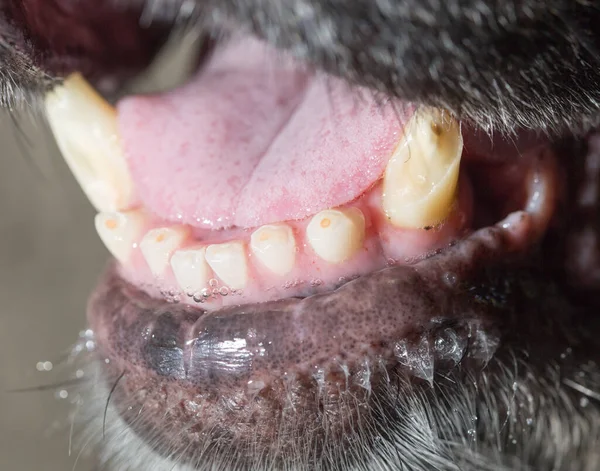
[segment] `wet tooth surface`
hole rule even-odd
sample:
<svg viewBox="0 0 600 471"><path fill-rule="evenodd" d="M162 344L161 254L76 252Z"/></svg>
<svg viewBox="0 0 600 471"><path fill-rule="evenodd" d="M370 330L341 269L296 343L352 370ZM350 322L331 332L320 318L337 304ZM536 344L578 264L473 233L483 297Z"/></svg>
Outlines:
<svg viewBox="0 0 600 471"><path fill-rule="evenodd" d="M310 244L318 256L331 263L340 263L347 260L361 248L365 237L365 221L362 212L356 208L321 211L312 218L306 229L306 234Z"/></svg>
<svg viewBox="0 0 600 471"><path fill-rule="evenodd" d="M206 250L205 246L200 248L181 250L177 250L173 255L170 262L175 277L180 288L185 292L197 293L206 287L211 276L211 271L205 256Z"/></svg>
<svg viewBox="0 0 600 471"><path fill-rule="evenodd" d="M132 182L121 146L121 142L117 128L116 110L107 102L77 73L67 78L62 85L55 88L46 95L45 104L48 121L58 146L67 164L90 201L98 211L113 211L129 209L132 204Z"/></svg>
<svg viewBox="0 0 600 471"><path fill-rule="evenodd" d="M185 227L162 227L148 231L140 243L140 248L151 271L154 276L162 276L169 265L169 260L174 251L181 246L189 234L189 229Z"/></svg>
<svg viewBox="0 0 600 471"><path fill-rule="evenodd" d="M275 225L265 225L256 230L251 236L250 245L252 252L261 263L271 271L279 275L284 275L290 272L293 268L295 262L296 244L293 232L291 228L284 224L277 224Z"/></svg>
<svg viewBox="0 0 600 471"><path fill-rule="evenodd" d="M243 242L231 242L227 243L209 245L206 249L206 260L208 264L222 281L231 288L236 289L242 289L246 286L248 279L248 274L246 256Z"/></svg>
<svg viewBox="0 0 600 471"><path fill-rule="evenodd" d="M123 263L127 261L144 228L146 222L143 214L137 211L132 211L128 212L106 212L97 214L95 220L95 225L98 235L112 255L118 260Z"/></svg>
<svg viewBox="0 0 600 471"><path fill-rule="evenodd" d="M392 156L385 170L383 182L383 208L391 223L399 227L412 228L420 228L437 225L447 217L451 210L455 201L463 143L459 123L447 113L436 109L416 113L406 126L405 135Z"/></svg>

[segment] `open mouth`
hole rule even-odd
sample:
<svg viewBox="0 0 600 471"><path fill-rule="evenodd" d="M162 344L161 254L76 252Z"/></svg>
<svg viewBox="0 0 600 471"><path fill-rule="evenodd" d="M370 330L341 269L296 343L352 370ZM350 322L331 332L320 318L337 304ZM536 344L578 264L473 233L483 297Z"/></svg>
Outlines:
<svg viewBox="0 0 600 471"><path fill-rule="evenodd" d="M71 76L45 98L49 121L62 153L98 213L95 224L99 235L114 258L89 303L88 316L108 385L118 380L110 399L124 421L159 452L191 463L206 455L209 441L222 453L230 447L260 460L278 460L271 452L293 451L303 433L321 450L329 440L350 441L357 420L370 423L369 403L397 374L425 383L459 364L486 364L500 341L505 318L513 315L522 295L518 274L548 229L559 193L559 165L547 142L530 143L501 156L477 133L445 111L387 99L314 71L249 38L218 44L189 83L165 93L125 97L113 108L79 75Z"/></svg>

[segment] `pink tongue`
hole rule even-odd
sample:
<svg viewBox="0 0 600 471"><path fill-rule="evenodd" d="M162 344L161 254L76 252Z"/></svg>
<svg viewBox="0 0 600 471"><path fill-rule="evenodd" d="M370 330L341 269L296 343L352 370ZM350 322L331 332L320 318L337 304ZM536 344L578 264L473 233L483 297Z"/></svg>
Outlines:
<svg viewBox="0 0 600 471"><path fill-rule="evenodd" d="M366 90L351 89L336 78L313 75L257 41L247 39L218 50L207 65L185 86L165 94L129 97L118 104L119 126L138 196L147 208L162 218L214 229L232 226L251 227L278 221L303 218L324 209L341 205L358 197L380 177L399 138L403 119L391 105L378 104Z"/></svg>

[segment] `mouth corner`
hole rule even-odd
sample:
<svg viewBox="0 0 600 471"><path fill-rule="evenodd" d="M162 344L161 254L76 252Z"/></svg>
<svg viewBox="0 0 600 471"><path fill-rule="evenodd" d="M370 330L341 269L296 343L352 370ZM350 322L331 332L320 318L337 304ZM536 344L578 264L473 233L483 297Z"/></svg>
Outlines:
<svg viewBox="0 0 600 471"><path fill-rule="evenodd" d="M175 301L168 302L148 295L125 280L113 261L89 305L88 320L95 333L99 356L109 360L103 367L103 375L110 384L119 380L111 400L113 410L142 440L161 444L154 449L180 452L183 460L193 462L200 456L194 451L216 440L228 444L245 463L256 463L257 457L294 450L290 437L311 429L311 443L324 453L332 443L350 449L358 431L351 424L358 419L355 400L369 402L372 395L379 397L390 387L390 378L403 384L432 384L433 379L456 373L456 368L479 370L491 360L516 313L515 306L526 297L517 269L529 266L529 255L547 229L556 198L554 157L543 151L526 181L528 193L523 209L514 211L493 225L483 227L415 263L388 267L344 283L334 290L302 297L247 304L234 304L209 311ZM160 429L166 410L171 424L186 424L187 433L174 435ZM175 397L191 406L175 413ZM144 412L144 422L138 421L138 409L148 408L159 413ZM224 450L216 449L202 455L218 459ZM375 421L371 413L360 412L361 420ZM326 417L337 417L336 422L326 419L326 427L314 429ZM144 390L143 400L136 399L140 387Z"/></svg>
<svg viewBox="0 0 600 471"><path fill-rule="evenodd" d="M211 443L222 443L207 455L220 456L231 446L249 463L278 458L275 453L296 452L292 438L311 433L301 447L316 447L323 461L332 442L351 448L353 440L375 441L377 437L353 425L359 419L375 425L381 411L355 404L373 404L372 397L389 397L392 381L427 385L462 368L473 372L489 363L527 294L518 272L530 269L532 255L549 229L561 192L560 163L547 141L510 149L509 153L485 145L478 133L445 111L403 103L401 115L395 103L355 102L356 94L332 81L316 81L309 71L280 61L275 69L266 67L264 46L251 44L262 52L243 55L243 43L214 56L185 86L161 94L126 98L114 109L77 75L48 95L46 105L53 132L68 164L98 212L95 228L114 258L90 300L87 319L94 334L102 381L111 385L111 407L133 432L165 456L176 454L193 464ZM166 413L172 426L183 432L164 428Z"/></svg>

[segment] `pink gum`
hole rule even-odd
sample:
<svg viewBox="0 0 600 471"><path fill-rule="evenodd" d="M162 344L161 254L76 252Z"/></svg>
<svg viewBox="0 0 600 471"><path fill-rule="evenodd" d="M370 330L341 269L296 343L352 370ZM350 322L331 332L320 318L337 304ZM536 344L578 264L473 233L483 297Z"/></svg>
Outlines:
<svg viewBox="0 0 600 471"><path fill-rule="evenodd" d="M390 224L381 209L381 185L380 181L358 199L341 207L346 208L353 207L361 210L365 218L365 237L363 246L351 259L339 264L332 264L317 256L306 238L306 228L312 217L301 220L284 222L293 230L297 246L295 265L291 272L283 276L275 274L265 267L253 255L249 247L250 236L255 229L237 229L217 231L205 230L191 231L192 236L178 249L195 248L232 241L242 241L246 248L248 272L248 283L244 291L230 290L214 276L204 293L181 293L169 266L163 278L157 279L152 275L137 243L134 247L130 259L121 269L121 273L127 280L144 289L151 295L189 304L201 303L204 308L213 309L225 305L261 302L277 299L308 295L330 290L348 280L393 264L409 264L446 246L465 235L471 224L473 199L470 183L461 173L458 196L450 216L440 226L424 229L409 229L397 228ZM146 230L161 227L169 227L158 220L149 218Z"/></svg>

